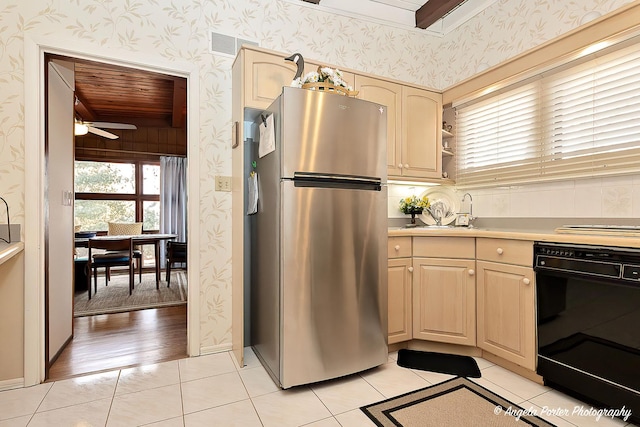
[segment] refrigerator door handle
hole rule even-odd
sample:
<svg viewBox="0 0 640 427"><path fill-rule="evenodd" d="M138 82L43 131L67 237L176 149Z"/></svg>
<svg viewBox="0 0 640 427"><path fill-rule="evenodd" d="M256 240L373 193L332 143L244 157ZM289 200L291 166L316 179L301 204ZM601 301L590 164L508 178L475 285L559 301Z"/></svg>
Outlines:
<svg viewBox="0 0 640 427"><path fill-rule="evenodd" d="M295 172L293 179L295 187L318 187L339 188L341 187L353 189L360 189L380 191L382 184L381 178L350 175L313 173L301 172Z"/></svg>

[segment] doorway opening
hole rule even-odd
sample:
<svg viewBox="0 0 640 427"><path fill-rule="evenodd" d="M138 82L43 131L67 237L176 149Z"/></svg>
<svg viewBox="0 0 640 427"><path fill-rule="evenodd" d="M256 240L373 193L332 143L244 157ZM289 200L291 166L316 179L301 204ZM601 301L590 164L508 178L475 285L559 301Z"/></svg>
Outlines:
<svg viewBox="0 0 640 427"><path fill-rule="evenodd" d="M112 291L117 288L119 270L111 270L108 282L105 272L100 275L100 285L106 285L93 295L93 310L76 312L75 307L88 298L87 286L98 286L98 282L90 282L91 274L82 275L84 249L78 243L80 234L99 236L109 233L109 223L127 224L142 223L142 235L175 234L174 240L186 242L186 163L182 191L185 202L183 214L167 222L160 219L168 214L162 201L176 198L163 196L159 186L166 172L167 158L187 159L187 78L108 63L45 53L45 64L55 60L73 71L73 115L76 131L69 144L73 144L72 158L61 162L49 162L53 144L61 144L51 136L53 120L48 110L55 107L51 98L57 96L47 91L47 120L45 140L45 179L49 187L62 168L70 168L76 172L73 178L73 225L57 223L50 212L55 211L55 194L46 194L45 246L45 380L56 380L93 372L166 361L187 356L187 289L180 286L188 286L185 271L172 272L171 289L166 284L164 251L142 245L133 293L117 300ZM58 227L75 236L75 247L67 262L76 270L67 280L57 280L69 275L66 267L61 276L52 273L57 267L51 264L52 256L57 250L58 242L51 239L51 230ZM70 288L74 297L73 312L49 316L56 310L54 294L67 294ZM58 321L71 325L71 336L52 342L51 337ZM128 303L141 295L146 281L156 282L150 299L138 305ZM152 300L160 292L178 289L183 301Z"/></svg>

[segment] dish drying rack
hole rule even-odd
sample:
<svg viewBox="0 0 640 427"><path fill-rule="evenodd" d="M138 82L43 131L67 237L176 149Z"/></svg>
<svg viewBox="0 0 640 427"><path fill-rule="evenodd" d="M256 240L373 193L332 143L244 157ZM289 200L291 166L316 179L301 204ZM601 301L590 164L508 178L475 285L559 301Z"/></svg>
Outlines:
<svg viewBox="0 0 640 427"><path fill-rule="evenodd" d="M0 240L10 244L12 240L11 239L11 228L10 221L8 204L4 198L0 197L0 199L4 204L6 208L7 222L8 240L0 236Z"/></svg>

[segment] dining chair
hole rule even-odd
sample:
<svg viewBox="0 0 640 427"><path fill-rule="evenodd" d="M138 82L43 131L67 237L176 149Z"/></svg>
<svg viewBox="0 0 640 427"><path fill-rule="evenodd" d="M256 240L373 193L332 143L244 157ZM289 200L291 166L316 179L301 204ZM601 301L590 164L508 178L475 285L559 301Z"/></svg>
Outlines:
<svg viewBox="0 0 640 427"><path fill-rule="evenodd" d="M121 235L142 235L143 223L141 222L135 222L131 223L125 222L108 222L108 235L112 236ZM133 252L133 258L135 259L138 266L139 277L139 281L142 282L142 252L140 247L134 247Z"/></svg>
<svg viewBox="0 0 640 427"><path fill-rule="evenodd" d="M184 242L180 242L168 241L166 247L166 274L167 286L170 287L171 269L173 263L184 263L184 268L186 271L187 265L187 244Z"/></svg>
<svg viewBox="0 0 640 427"><path fill-rule="evenodd" d="M91 299L91 272L93 272L94 284L94 294L97 293L97 272L98 268L105 268L105 285L108 286L109 275L108 271L110 267L125 266L129 266L129 295L131 295L134 287L134 271L133 242L131 237L123 238L103 238L90 238L88 241L88 295L88 299ZM95 250L103 250L96 253Z"/></svg>

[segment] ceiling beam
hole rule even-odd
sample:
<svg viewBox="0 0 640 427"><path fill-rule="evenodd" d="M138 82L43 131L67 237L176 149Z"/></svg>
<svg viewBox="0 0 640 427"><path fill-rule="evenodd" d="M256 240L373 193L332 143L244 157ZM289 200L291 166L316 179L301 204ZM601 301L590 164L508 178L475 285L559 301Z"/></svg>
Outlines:
<svg viewBox="0 0 640 427"><path fill-rule="evenodd" d="M75 106L75 110L83 121L96 121L97 117L95 113L92 109L88 107L87 103L82 95L76 90L75 95L76 99Z"/></svg>
<svg viewBox="0 0 640 427"><path fill-rule="evenodd" d="M186 79L180 79L178 80L174 80L173 95L172 122L172 127L176 128L180 128L185 125L186 111Z"/></svg>
<svg viewBox="0 0 640 427"><path fill-rule="evenodd" d="M137 117L118 115L103 115L96 121L105 122L109 122L129 124L135 125L139 128L170 128L172 127L171 123L172 117L168 116L163 118ZM108 130L114 133L118 133L118 130Z"/></svg>
<svg viewBox="0 0 640 427"><path fill-rule="evenodd" d="M426 29L445 15L454 9L466 0L429 0L415 12L416 24L416 28Z"/></svg>

